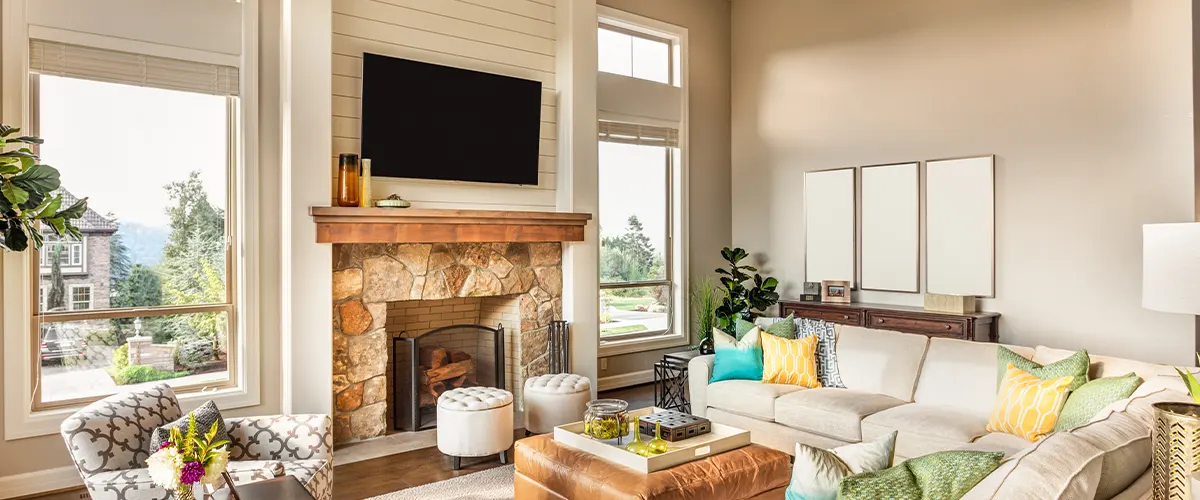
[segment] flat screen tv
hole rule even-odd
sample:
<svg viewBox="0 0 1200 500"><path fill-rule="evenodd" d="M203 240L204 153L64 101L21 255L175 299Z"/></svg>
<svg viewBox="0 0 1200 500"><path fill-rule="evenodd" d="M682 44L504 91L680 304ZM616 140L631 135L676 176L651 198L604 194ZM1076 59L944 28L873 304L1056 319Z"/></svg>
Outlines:
<svg viewBox="0 0 1200 500"><path fill-rule="evenodd" d="M541 82L371 54L364 54L362 92L361 157L371 159L373 176L535 185L538 181L541 91Z"/></svg>

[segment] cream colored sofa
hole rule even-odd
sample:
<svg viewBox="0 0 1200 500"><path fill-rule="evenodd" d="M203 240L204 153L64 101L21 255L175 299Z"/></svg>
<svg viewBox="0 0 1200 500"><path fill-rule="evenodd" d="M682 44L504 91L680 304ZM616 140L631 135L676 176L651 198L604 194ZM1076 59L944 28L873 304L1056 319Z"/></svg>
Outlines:
<svg viewBox="0 0 1200 500"><path fill-rule="evenodd" d="M825 448L874 439L897 430L896 461L945 450L968 449L1005 452L1009 457L1034 445L1018 436L985 431L997 391L997 344L964 341L839 325L837 347L838 368L846 388L823 388L813 389L748 380L728 380L709 384L714 356L695 357L689 364L689 384L692 412L716 422L751 430L752 441L793 454L796 442ZM1185 391L1172 367L1093 355L1090 378L1136 373L1146 380L1140 392L1165 389ZM1146 439L1136 442L1133 463L1121 462L1122 469L1136 468L1136 481L1112 498L1137 499L1150 489L1148 429ZM1071 351L1040 347L1004 346L1041 364L1051 363L1070 355ZM1185 401L1184 393L1170 393Z"/></svg>

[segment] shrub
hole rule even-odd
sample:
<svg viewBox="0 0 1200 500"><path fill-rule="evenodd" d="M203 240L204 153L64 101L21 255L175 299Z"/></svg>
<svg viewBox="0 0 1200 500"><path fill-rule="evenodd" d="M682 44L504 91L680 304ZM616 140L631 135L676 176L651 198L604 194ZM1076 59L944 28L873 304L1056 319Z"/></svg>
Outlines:
<svg viewBox="0 0 1200 500"><path fill-rule="evenodd" d="M129 347L128 342L120 346L113 351L112 365L118 370L122 370L128 366L128 353Z"/></svg>
<svg viewBox="0 0 1200 500"><path fill-rule="evenodd" d="M190 368L195 368L203 365L213 360L214 354L211 340L199 339L194 338L178 341L176 349L176 360L178 364Z"/></svg>
<svg viewBox="0 0 1200 500"><path fill-rule="evenodd" d="M115 383L119 385L125 385L142 383L163 380L184 376L190 373L185 371L179 372L171 372L159 370L147 365L133 365L120 369L114 369L109 371Z"/></svg>

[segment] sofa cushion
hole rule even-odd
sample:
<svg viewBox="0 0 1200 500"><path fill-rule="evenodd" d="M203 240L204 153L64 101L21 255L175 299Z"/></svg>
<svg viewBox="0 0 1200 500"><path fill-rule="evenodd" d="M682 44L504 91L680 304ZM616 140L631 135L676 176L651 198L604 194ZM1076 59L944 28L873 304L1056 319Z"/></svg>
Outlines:
<svg viewBox="0 0 1200 500"><path fill-rule="evenodd" d="M763 369L762 382L771 383L797 385L809 388L821 387L821 383L818 377L816 352L818 337L811 336L800 339L787 339L778 337L774 335L763 335L761 338L763 350Z"/></svg>
<svg viewBox="0 0 1200 500"><path fill-rule="evenodd" d="M775 422L788 426L847 441L862 441L861 422L864 417L887 409L906 404L906 402L890 396L847 389L819 388L790 393L779 397L775 402Z"/></svg>
<svg viewBox="0 0 1200 500"><path fill-rule="evenodd" d="M1083 439L1068 432L1060 432L1051 435L1006 461L963 496L963 500L1032 499L1059 500L1093 499L1100 480L1102 462L1100 450Z"/></svg>
<svg viewBox="0 0 1200 500"><path fill-rule="evenodd" d="M950 406L983 415L989 414L994 407L996 392L995 377L997 366L997 344L940 338L932 338L929 343L914 396L914 402L926 404ZM1014 346L1004 346L1019 354L1032 356L1033 349Z"/></svg>
<svg viewBox="0 0 1200 500"><path fill-rule="evenodd" d="M928 341L927 336L841 325L837 345L838 369L846 388L867 392L883 394L906 401L911 401Z"/></svg>
<svg viewBox="0 0 1200 500"><path fill-rule="evenodd" d="M753 417L767 421L773 421L775 414L775 403L777 398L783 395L802 390L800 386L781 384L770 384L755 380L726 380L710 384L707 389L707 396L708 406L722 409L734 413Z"/></svg>
<svg viewBox="0 0 1200 500"><path fill-rule="evenodd" d="M1127 488L1149 467L1151 458L1151 430L1136 418L1123 412L1117 412L1102 420L1086 424L1070 431L1103 451L1101 470L1101 478L1097 487L1096 500L1108 500Z"/></svg>
<svg viewBox="0 0 1200 500"><path fill-rule="evenodd" d="M1165 365L1160 365L1138 361L1108 356L1090 355L1089 379L1118 376L1132 372L1145 379L1159 375L1178 376L1173 368ZM1069 357L1075 351L1051 348L1044 346L1037 346L1032 360L1041 364L1052 363Z"/></svg>
<svg viewBox="0 0 1200 500"><path fill-rule="evenodd" d="M762 352L760 338L761 330L755 327L739 340L716 328L712 332L715 356L710 382L715 382L734 379L751 380L759 381L762 377Z"/></svg>
<svg viewBox="0 0 1200 500"><path fill-rule="evenodd" d="M1068 394L1068 389L1075 377L1067 376L1043 380L1030 373L1015 367L1010 362L987 427L987 431L1006 432L1021 436L1031 441L1038 441L1054 430L1054 426Z"/></svg>
<svg viewBox="0 0 1200 500"><path fill-rule="evenodd" d="M1081 350L1053 363L1044 364L1033 361L1005 348L997 348L997 384L998 388L1007 371L1006 365L1010 364L1040 379L1044 380L1069 376L1073 377L1069 390L1073 392L1089 380L1090 357L1086 350Z"/></svg>
<svg viewBox="0 0 1200 500"><path fill-rule="evenodd" d="M1069 430L1084 424L1089 421L1102 410L1117 401L1129 398L1142 382L1142 378L1131 372L1125 376L1109 377L1093 379L1070 394L1063 408L1055 425L1055 431Z"/></svg>
<svg viewBox="0 0 1200 500"><path fill-rule="evenodd" d="M971 443L958 448L962 450L987 451L994 451L1004 453L1006 457L1011 457L1022 451L1031 447L1034 443L1012 434L995 432L984 435Z"/></svg>
<svg viewBox="0 0 1200 500"><path fill-rule="evenodd" d="M899 432L896 449L897 456L909 458L946 450L957 449L986 434L985 429L989 416L964 411L953 407L913 403L884 410L866 417L862 421L862 440L875 439L894 430Z"/></svg>

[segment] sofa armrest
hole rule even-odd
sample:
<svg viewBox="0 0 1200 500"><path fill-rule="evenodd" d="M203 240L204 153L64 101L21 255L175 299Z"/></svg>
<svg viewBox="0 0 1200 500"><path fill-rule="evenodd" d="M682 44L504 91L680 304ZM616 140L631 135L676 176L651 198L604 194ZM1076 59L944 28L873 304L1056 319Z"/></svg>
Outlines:
<svg viewBox="0 0 1200 500"><path fill-rule="evenodd" d="M703 355L693 358L688 365L688 377L690 404L692 414L701 417L705 417L707 410L707 386L711 377L715 355Z"/></svg>
<svg viewBox="0 0 1200 500"><path fill-rule="evenodd" d="M284 415L257 417L227 418L225 422L231 441L229 447L231 460L276 460L283 461L306 460L332 460L332 421L328 415L310 414L308 415Z"/></svg>

